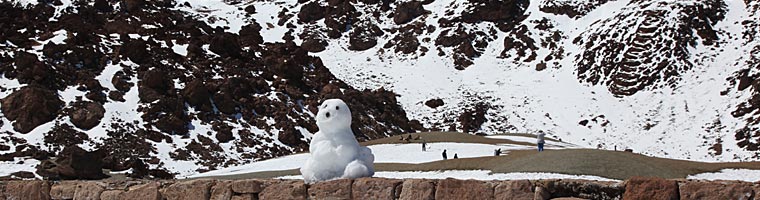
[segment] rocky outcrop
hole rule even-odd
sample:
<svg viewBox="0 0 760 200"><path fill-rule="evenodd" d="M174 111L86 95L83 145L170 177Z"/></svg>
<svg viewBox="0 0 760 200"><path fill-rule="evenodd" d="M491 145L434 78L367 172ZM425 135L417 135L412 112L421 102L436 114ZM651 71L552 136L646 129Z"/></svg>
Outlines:
<svg viewBox="0 0 760 200"><path fill-rule="evenodd" d="M699 40L705 45L711 46L719 39L713 25L724 18L725 12L725 5L722 1L711 0L695 2L677 2L665 4L654 2L643 1L638 4L630 4L636 9L628 9L607 19L601 20L580 36L574 39L573 43L583 46L583 52L577 60L577 78L587 83L606 85L611 93L620 96L629 96L647 88L666 86L673 87L680 78L680 74L690 70L694 65L690 59L689 48L694 47ZM629 34L617 34L623 29ZM627 31L632 27L636 27L633 32Z"/></svg>
<svg viewBox="0 0 760 200"><path fill-rule="evenodd" d="M56 118L58 112L64 104L55 92L51 90L37 86L26 86L14 92L2 100L2 113L11 121L13 121L13 129L22 133L28 133L38 126L51 121Z"/></svg>

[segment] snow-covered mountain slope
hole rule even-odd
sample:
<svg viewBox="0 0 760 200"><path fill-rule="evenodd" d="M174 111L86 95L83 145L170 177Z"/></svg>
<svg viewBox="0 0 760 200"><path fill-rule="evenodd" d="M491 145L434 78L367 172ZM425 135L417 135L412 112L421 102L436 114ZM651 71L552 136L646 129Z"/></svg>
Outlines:
<svg viewBox="0 0 760 200"><path fill-rule="evenodd" d="M361 140L420 130L445 130L488 133L549 131L552 137L593 148L631 148L649 155L707 161L760 160L760 104L758 5L757 1L719 0L698 1L644 0L477 0L473 1L429 0L422 1L356 0L311 1L307 0L244 1L234 0L136 0L83 2L23 0L0 4L0 53L2 113L0 156L7 161L32 156L42 160L75 143L87 150L103 150L106 168L125 169L138 165L187 175L210 169L289 154L303 149L316 128L312 117L321 99L343 97L355 112L353 128Z"/></svg>
<svg viewBox="0 0 760 200"><path fill-rule="evenodd" d="M756 117L736 112L754 113L758 110L749 99L758 92L737 89L739 74L754 68L752 51L757 29L753 18L757 9L756 2L728 1L639 1L633 0L599 1L438 1L407 1L391 3L374 1L305 3L293 5L282 10L295 16L282 23L294 27L288 30L301 35L321 31L325 47L314 50L337 77L355 87L371 89L382 87L396 92L410 119L417 119L431 129L471 132L533 132L539 130L550 130L552 136L578 144L609 149L629 148L652 155L674 158L710 161L755 160L759 159ZM312 12L311 9L322 10L339 9L348 11L353 18L342 35L331 34L331 12ZM313 37L297 37L303 44L312 43ZM365 40L372 44L357 48L357 41ZM307 17L303 13L319 13L325 16ZM366 37L367 30L381 30Z"/></svg>

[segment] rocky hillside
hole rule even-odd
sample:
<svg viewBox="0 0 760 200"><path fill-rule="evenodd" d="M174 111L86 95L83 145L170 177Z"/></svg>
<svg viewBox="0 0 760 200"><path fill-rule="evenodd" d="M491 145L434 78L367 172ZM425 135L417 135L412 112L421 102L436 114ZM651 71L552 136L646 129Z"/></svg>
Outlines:
<svg viewBox="0 0 760 200"><path fill-rule="evenodd" d="M102 159L105 168L160 175L166 172L186 175L220 167L246 163L303 150L312 134L317 131L313 117L320 99L339 97L347 101L354 112L353 130L362 141L417 130L446 130L466 132L521 132L548 131L551 137L594 148L616 149L631 148L646 154L673 158L712 161L760 160L760 36L757 32L760 4L754 1L701 0L683 1L657 0L485 0L463 1L441 0L337 0L211 1L177 0L146 1L140 0L73 2L69 0L20 0L0 4L0 56L2 112L0 156L5 164L27 168L40 162L41 174L56 174L60 164L45 159L74 144Z"/></svg>
<svg viewBox="0 0 760 200"><path fill-rule="evenodd" d="M308 55L308 51L292 41L264 42L260 33L263 24L249 16L256 11L254 6L241 7L241 17L248 16L242 25L233 29L215 25L207 19L182 10L191 8L190 4L171 1L102 1L78 2L1 3L0 66L2 93L2 133L0 137L0 159L4 165L35 163L29 157L43 161L37 168L38 175L54 178L98 178L100 175L81 175L87 165L97 165L115 171L130 169L130 176L185 174L285 155L306 149L311 135L318 131L313 117L321 100L332 98L343 98L354 112L352 128L360 141L420 130L422 125L408 120L394 93L383 89L359 90L336 78L318 57Z"/></svg>

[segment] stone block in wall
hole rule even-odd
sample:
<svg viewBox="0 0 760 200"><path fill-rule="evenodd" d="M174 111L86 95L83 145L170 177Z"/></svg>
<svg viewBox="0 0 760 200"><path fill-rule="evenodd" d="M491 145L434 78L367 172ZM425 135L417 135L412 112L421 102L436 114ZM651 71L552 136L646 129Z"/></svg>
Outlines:
<svg viewBox="0 0 760 200"><path fill-rule="evenodd" d="M89 181L85 181L77 184L77 187L74 194L74 200L98 200L105 189L106 184L101 182Z"/></svg>
<svg viewBox="0 0 760 200"><path fill-rule="evenodd" d="M179 181L165 187L160 190L162 197L167 200L206 200L210 199L210 191L212 186L214 185L215 181L210 179L197 179L199 180L183 181Z"/></svg>
<svg viewBox="0 0 760 200"><path fill-rule="evenodd" d="M6 185L5 196L8 200L43 200L50 199L50 184L46 181L11 181Z"/></svg>
<svg viewBox="0 0 760 200"><path fill-rule="evenodd" d="M106 190L102 192L99 198L101 199L99 200L120 200L122 195L124 194L124 191L120 190Z"/></svg>
<svg viewBox="0 0 760 200"><path fill-rule="evenodd" d="M753 195L752 183L732 181L685 181L680 183L679 184L680 199L750 199Z"/></svg>
<svg viewBox="0 0 760 200"><path fill-rule="evenodd" d="M238 180L234 181L231 183L231 187L232 191L236 193L251 194L256 194L262 191L262 182L258 180L250 179L246 179L244 180Z"/></svg>
<svg viewBox="0 0 760 200"><path fill-rule="evenodd" d="M485 200L494 199L494 185L489 182L474 180L460 180L448 178L439 181L436 188L435 197L436 200L449 200L472 199L476 199Z"/></svg>
<svg viewBox="0 0 760 200"><path fill-rule="evenodd" d="M159 191L160 184L157 182L150 182L148 183L129 187L129 190L123 193L120 199L130 199L151 200L161 200L162 197Z"/></svg>
<svg viewBox="0 0 760 200"><path fill-rule="evenodd" d="M621 199L625 190L623 182L603 181L580 180L576 179L551 179L549 180L542 180L534 181L534 184L541 186L549 192L551 197L575 197L589 199Z"/></svg>
<svg viewBox="0 0 760 200"><path fill-rule="evenodd" d="M533 184L528 180L514 180L512 181L505 181L495 182L496 185L494 189L494 199L499 200L530 200L534 198Z"/></svg>
<svg viewBox="0 0 760 200"><path fill-rule="evenodd" d="M674 180L668 180L660 178L646 177L634 177L626 181L625 185L625 192L623 196L623 200L650 200L654 199L663 200L675 200L679 199L679 190L677 182Z"/></svg>
<svg viewBox="0 0 760 200"><path fill-rule="evenodd" d="M77 185L80 183L76 181L62 181L52 185L50 192L50 195L51 199L58 200L69 200L73 199L76 191Z"/></svg>
<svg viewBox="0 0 760 200"><path fill-rule="evenodd" d="M551 194L550 193L547 189L542 186L536 186L535 188L535 192L533 198L533 200L548 200L551 198Z"/></svg>
<svg viewBox="0 0 760 200"><path fill-rule="evenodd" d="M5 193L5 182L0 182L0 200L6 200Z"/></svg>
<svg viewBox="0 0 760 200"><path fill-rule="evenodd" d="M266 199L291 200L307 200L307 185L302 181L275 181L267 185L262 191L259 195L259 199L265 200Z"/></svg>
<svg viewBox="0 0 760 200"><path fill-rule="evenodd" d="M352 194L352 198L357 199L369 199L384 200L382 199L390 200L397 199L396 192L396 187L402 184L402 180L397 179L377 178L359 178L354 180L352 186L351 190Z"/></svg>
<svg viewBox="0 0 760 200"><path fill-rule="evenodd" d="M351 199L351 192L352 180L348 179L340 179L336 180L315 183L308 188L308 194L310 199L328 199L332 200L347 199Z"/></svg>
<svg viewBox="0 0 760 200"><path fill-rule="evenodd" d="M241 194L232 196L231 200L256 200L256 195L251 193L247 193L249 194Z"/></svg>
<svg viewBox="0 0 760 200"><path fill-rule="evenodd" d="M422 179L407 179L403 181L401 192L399 199L402 200L431 200L435 199L436 180Z"/></svg>
<svg viewBox="0 0 760 200"><path fill-rule="evenodd" d="M217 180L215 184L211 187L210 194L210 200L229 200L232 198L233 192L231 188L231 185L232 181L226 180Z"/></svg>

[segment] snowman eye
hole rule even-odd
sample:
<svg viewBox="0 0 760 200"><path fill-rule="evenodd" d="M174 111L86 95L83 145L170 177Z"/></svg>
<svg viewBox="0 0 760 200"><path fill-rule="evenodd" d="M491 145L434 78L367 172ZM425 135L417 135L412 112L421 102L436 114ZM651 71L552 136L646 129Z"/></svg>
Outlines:
<svg viewBox="0 0 760 200"><path fill-rule="evenodd" d="M339 106L336 106L336 110L339 110Z"/></svg>

